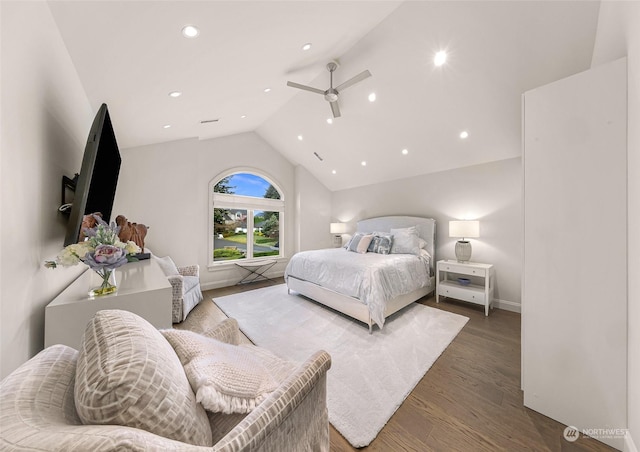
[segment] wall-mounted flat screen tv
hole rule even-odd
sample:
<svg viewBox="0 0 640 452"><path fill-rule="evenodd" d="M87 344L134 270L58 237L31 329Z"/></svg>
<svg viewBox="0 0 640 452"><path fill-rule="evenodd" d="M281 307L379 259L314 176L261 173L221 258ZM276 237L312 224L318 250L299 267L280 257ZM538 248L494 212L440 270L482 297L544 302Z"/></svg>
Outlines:
<svg viewBox="0 0 640 452"><path fill-rule="evenodd" d="M81 169L78 175L65 238L64 246L78 242L82 223L84 215L100 212L104 221L110 222L121 162L121 158L109 114L107 104L102 104L94 120L86 144Z"/></svg>

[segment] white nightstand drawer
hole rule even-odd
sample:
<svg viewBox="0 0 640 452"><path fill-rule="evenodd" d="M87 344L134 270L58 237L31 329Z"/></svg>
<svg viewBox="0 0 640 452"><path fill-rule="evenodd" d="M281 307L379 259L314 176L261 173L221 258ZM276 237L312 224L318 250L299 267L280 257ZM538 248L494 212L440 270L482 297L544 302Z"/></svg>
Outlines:
<svg viewBox="0 0 640 452"><path fill-rule="evenodd" d="M471 286L462 286L457 283L446 281L442 281L438 287L438 295L480 304L485 304L485 293L483 287Z"/></svg>
<svg viewBox="0 0 640 452"><path fill-rule="evenodd" d="M478 276L484 277L486 274L486 270L483 268L475 268L463 265L458 265L454 263L440 263L440 270L443 271L467 275Z"/></svg>

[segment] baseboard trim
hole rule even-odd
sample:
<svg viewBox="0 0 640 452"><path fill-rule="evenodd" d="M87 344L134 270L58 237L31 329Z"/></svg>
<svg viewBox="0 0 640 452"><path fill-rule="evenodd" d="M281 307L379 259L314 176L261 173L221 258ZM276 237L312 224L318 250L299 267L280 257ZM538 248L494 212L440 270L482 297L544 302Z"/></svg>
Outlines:
<svg viewBox="0 0 640 452"><path fill-rule="evenodd" d="M627 430L624 440L624 447L623 451L626 452L638 452L638 449L635 444L629 430Z"/></svg>
<svg viewBox="0 0 640 452"><path fill-rule="evenodd" d="M521 303L506 300L494 299L493 304L494 302L494 307L500 309L518 313L521 313Z"/></svg>

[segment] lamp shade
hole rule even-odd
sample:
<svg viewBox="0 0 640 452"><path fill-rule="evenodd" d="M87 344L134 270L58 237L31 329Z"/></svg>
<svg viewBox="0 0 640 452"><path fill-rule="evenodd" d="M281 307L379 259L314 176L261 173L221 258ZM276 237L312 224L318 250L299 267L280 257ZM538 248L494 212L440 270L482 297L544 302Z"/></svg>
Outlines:
<svg viewBox="0 0 640 452"><path fill-rule="evenodd" d="M333 234L345 234L347 231L347 224L338 222L336 223L330 223L330 232Z"/></svg>
<svg viewBox="0 0 640 452"><path fill-rule="evenodd" d="M449 237L470 238L474 238L479 237L479 221L475 220L458 220L454 221L449 221Z"/></svg>

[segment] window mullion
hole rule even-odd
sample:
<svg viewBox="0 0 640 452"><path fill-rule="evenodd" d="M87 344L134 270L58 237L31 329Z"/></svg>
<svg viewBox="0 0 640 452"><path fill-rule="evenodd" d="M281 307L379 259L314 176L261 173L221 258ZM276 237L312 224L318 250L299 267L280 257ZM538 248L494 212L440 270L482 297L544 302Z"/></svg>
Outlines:
<svg viewBox="0 0 640 452"><path fill-rule="evenodd" d="M253 234L254 224L254 209L247 209L247 258L253 258L254 232Z"/></svg>

